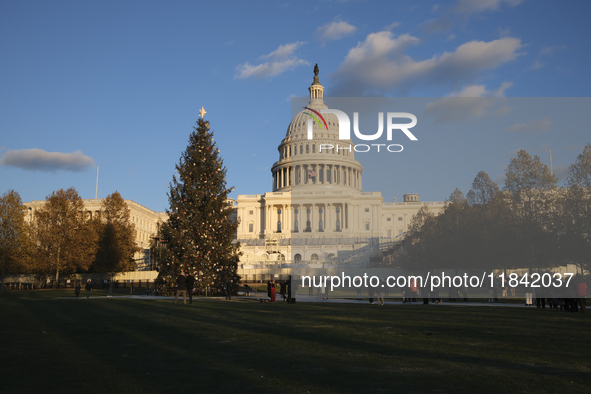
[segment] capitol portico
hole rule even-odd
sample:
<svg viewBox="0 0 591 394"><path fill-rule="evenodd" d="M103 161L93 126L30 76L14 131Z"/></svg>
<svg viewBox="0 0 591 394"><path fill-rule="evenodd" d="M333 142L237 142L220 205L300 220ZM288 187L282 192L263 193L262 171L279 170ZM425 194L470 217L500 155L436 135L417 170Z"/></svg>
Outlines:
<svg viewBox="0 0 591 394"><path fill-rule="evenodd" d="M373 244L392 242L400 237L407 229L413 216L424 204L436 213L443 208L443 202L420 202L418 194L405 194L403 202L385 202L380 192L362 192L363 167L356 159L352 140L339 140L337 115L323 113L324 121L319 123L316 114L327 107L324 102L324 88L320 83L316 66L313 84L309 87L310 99L307 107L293 118L278 148L278 159L272 166L272 191L263 194L249 195L239 195L237 199L237 216L240 220L237 236L243 254L241 261L244 269L262 262L282 260L286 262L325 262L367 259L369 255L358 252ZM312 124L312 139L308 139L308 121Z"/></svg>

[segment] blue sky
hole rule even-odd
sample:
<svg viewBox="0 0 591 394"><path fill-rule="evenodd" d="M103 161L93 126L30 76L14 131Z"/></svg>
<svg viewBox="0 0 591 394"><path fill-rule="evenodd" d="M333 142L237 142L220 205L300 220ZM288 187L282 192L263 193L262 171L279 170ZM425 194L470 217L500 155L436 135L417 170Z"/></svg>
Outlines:
<svg viewBox="0 0 591 394"><path fill-rule="evenodd" d="M255 1L251 2L141 1L0 1L0 193L13 189L26 201L43 199L54 190L75 186L82 198L95 198L96 165L100 166L99 199L115 191L157 212L166 210L168 185L200 110L204 106L228 171L227 184L236 188L233 196L271 191L271 167L278 157L277 149L291 118L291 96L307 96L314 64L318 62L326 96L447 97L589 97L591 61L589 51L591 3L587 1L460 0L451 2L381 1ZM448 126L432 137L427 132L396 157L357 157L364 166L364 191L382 191L386 202L410 192L420 192L422 200L445 200L457 186L466 194L477 171L484 170L501 183L505 165L520 147L548 162L551 148L555 172L563 179L566 169L591 141L587 124L589 100L559 101L537 106L535 99L522 105L537 107L538 113L514 112L492 131L489 115L461 122L463 129ZM573 120L567 128L555 107L571 108Z"/></svg>

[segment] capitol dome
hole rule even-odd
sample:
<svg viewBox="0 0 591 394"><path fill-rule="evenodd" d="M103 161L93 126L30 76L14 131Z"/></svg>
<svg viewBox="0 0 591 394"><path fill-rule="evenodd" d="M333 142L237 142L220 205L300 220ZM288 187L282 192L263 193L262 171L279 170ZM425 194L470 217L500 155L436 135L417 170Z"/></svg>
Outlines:
<svg viewBox="0 0 591 394"><path fill-rule="evenodd" d="M362 166L354 157L354 146L351 140L340 140L338 119L335 114L320 114L321 109L328 109L323 100L324 87L320 84L318 74L318 65L314 69L314 81L308 89L310 93L310 100L306 108L295 116L289 124L285 137L278 146L279 160L272 165L273 181L273 191L288 191L296 188L324 186L330 186L334 188L350 188L361 190L361 180ZM312 139L308 139L308 121L312 121Z"/></svg>
<svg viewBox="0 0 591 394"><path fill-rule="evenodd" d="M236 216L239 223L235 242L239 244L244 254L240 258L241 276L254 280L266 280L269 274L290 272L290 263L294 263L293 268L332 266L338 261L352 266L367 262L377 252L376 245L397 240L408 230L413 216L424 207L436 215L444 206L444 202L420 202L417 194L404 194L404 202L385 202L380 192L362 191L362 166L355 158L355 147L352 141L339 139L339 123L337 115L319 112L324 109L340 109L329 99L325 105L323 96L324 88L319 82L317 65L314 69L314 80L309 88L310 96L306 106L291 113L297 113L289 123L286 135L280 130L282 140L278 147L278 158L272 167L272 191L261 194L239 195L237 199ZM384 181L393 178L388 174L382 174ZM309 123L311 127L311 138L307 139Z"/></svg>

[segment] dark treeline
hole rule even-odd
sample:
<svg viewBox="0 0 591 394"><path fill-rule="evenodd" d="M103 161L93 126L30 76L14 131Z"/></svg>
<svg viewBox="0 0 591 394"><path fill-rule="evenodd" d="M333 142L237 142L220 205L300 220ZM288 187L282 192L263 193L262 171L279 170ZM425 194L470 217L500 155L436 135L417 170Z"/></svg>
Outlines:
<svg viewBox="0 0 591 394"><path fill-rule="evenodd" d="M501 190L484 171L479 172L473 181L471 190L465 195L457 188L446 201L443 211L436 216L424 207L414 216L402 244L402 251L396 264L402 267L422 270L443 268L468 269L508 269L513 268L542 269L567 264L576 264L582 271L591 269L591 143L569 168L564 187L557 187L557 179L536 155L532 158L525 150L519 151L516 158L512 159L506 169L504 186Z"/></svg>
<svg viewBox="0 0 591 394"><path fill-rule="evenodd" d="M25 221L25 208L18 193L14 189L0 196L0 286L3 290L4 276L10 274L34 274L55 275L56 284L61 275L88 272L114 272L129 271L135 268L133 256L138 250L135 241L135 227L130 218L130 211L120 194L116 192L108 196L103 202L99 216L89 217L84 207L84 203L74 188L58 190L46 197L45 204L36 211L32 221Z"/></svg>

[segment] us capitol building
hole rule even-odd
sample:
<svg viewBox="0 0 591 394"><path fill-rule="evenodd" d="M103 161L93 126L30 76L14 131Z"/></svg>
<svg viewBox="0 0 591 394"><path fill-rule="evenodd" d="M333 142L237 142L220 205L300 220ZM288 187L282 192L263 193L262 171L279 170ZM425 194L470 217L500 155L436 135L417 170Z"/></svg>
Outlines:
<svg viewBox="0 0 591 394"><path fill-rule="evenodd" d="M363 167L355 158L352 150L320 149L320 144L353 146L352 140L339 140L338 120L335 114L323 114L328 130L313 122L313 139L308 139L307 121L314 113L306 108L293 118L278 148L279 157L272 167L272 191L263 194L249 195L239 195L236 202L236 214L240 221L236 240L241 246L241 274L247 274L253 269L280 263L283 268L292 264L311 264L367 261L376 250L374 246L399 240L408 227L413 216L423 204L436 214L443 208L444 202L420 202L418 194L404 194L402 202L385 202L380 192L362 192L362 181ZM316 66L313 84L309 87L310 99L307 107L316 111L328 108L323 101L324 87L319 83L318 70Z"/></svg>
<svg viewBox="0 0 591 394"><path fill-rule="evenodd" d="M238 272L246 278L262 273L261 268L284 268L289 266L346 263L359 264L365 262L378 253L381 247L401 239L412 218L423 204L437 214L443 207L445 202L420 202L418 194L404 194L402 202L385 202L380 192L362 192L363 166L355 159L353 150L320 149L320 144L341 145L353 144L351 140L338 140L338 120L335 114L323 114L328 130L315 122L312 127L313 139L308 139L307 124L311 111L305 109L293 118L278 148L279 157L272 167L272 191L263 194L239 195L237 200L230 200L235 209L233 217L240 220L235 242L240 242L242 253ZM150 239L157 235L159 224L167 220L166 212L155 212L131 200L125 200L136 229L136 244L142 250L135 255L136 271L151 270L152 262L149 251ZM328 108L323 101L324 86L320 85L317 66L313 82L309 88L310 100L307 107L317 111ZM87 218L99 215L103 199L83 200ZM35 211L45 204L45 200L24 203L28 220L33 220Z"/></svg>

